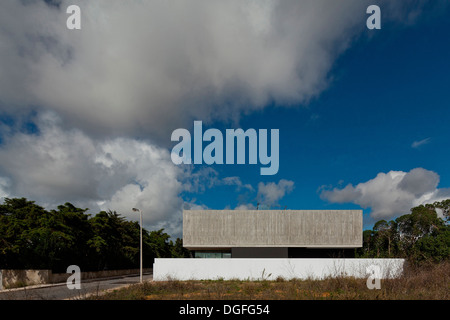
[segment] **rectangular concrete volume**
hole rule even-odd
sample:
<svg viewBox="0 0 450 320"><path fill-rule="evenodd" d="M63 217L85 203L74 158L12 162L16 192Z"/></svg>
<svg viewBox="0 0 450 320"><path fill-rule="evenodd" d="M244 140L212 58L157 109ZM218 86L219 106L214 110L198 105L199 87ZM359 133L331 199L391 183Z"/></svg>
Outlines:
<svg viewBox="0 0 450 320"><path fill-rule="evenodd" d="M362 210L183 210L183 245L190 250L213 248L251 247L296 247L319 248L353 248L362 247Z"/></svg>

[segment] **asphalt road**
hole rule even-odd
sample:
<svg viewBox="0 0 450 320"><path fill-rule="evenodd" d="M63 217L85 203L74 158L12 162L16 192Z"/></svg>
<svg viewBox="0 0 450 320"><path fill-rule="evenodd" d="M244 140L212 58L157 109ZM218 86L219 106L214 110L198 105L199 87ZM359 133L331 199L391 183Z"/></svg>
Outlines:
<svg viewBox="0 0 450 320"><path fill-rule="evenodd" d="M137 283L139 283L139 275L135 276L125 276L113 278L85 281L81 281L81 289L68 289L65 283L55 285L39 287L14 289L12 290L4 290L0 291L0 300L59 300L70 299L77 300L84 299L90 295L101 294L102 291L121 287ZM152 274L143 274L143 280L146 281L152 280L153 276Z"/></svg>

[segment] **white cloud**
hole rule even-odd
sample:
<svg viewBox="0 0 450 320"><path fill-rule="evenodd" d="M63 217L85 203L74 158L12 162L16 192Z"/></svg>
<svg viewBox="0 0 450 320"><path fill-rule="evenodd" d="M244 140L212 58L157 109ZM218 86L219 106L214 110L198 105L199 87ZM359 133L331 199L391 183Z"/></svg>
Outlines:
<svg viewBox="0 0 450 320"><path fill-rule="evenodd" d="M191 165L186 167L186 180L182 182L184 182L184 189L189 192L203 193L209 188L220 186L236 186L235 190L238 192L243 190L247 190L253 193L254 189L250 184L244 184L238 176L234 176L221 178L219 176L219 172L213 168L208 166L199 168L194 171L194 167L195 166Z"/></svg>
<svg viewBox="0 0 450 320"><path fill-rule="evenodd" d="M0 197L26 197L49 209L65 202L70 202L79 207L90 209L90 213L95 213L101 210L114 210L131 220L138 220L139 216L130 209L134 207L141 209L143 213L144 225L151 229L164 228L173 236L181 236L182 228L182 209L207 209L206 205L196 203L195 198L186 203L180 195L184 192L197 193L213 187L224 186L234 187L236 192L244 191L254 193L254 188L249 184L243 183L239 177L235 176L220 178L218 172L209 166L196 170L191 166L177 166L172 163L169 151L145 141L126 138L92 139L79 129L64 129L64 123L53 113L42 113L35 120L38 133L34 134L24 133L13 129L3 134L4 142L0 149ZM259 183L258 188L258 198L263 204L273 205L293 189L293 182L283 179L276 183ZM245 208L256 208L251 204Z"/></svg>
<svg viewBox="0 0 450 320"><path fill-rule="evenodd" d="M227 177L223 178L221 183L222 183L225 185L233 185L237 187L237 191L239 191L242 189L246 189L249 191L254 191L254 189L250 184L246 184L242 183L241 179L237 176L233 176L231 177Z"/></svg>
<svg viewBox="0 0 450 320"><path fill-rule="evenodd" d="M181 232L181 211L183 204L180 194L184 188L183 183L186 173L182 167L176 166L171 162L169 151L146 142L125 138L104 139L98 140L90 138L80 130L64 130L58 118L48 113L36 119L40 134L13 133L5 137L5 142L0 149L0 165L1 175L5 178L0 178L0 196L24 196L41 204L53 206L69 201L77 206L90 208L93 214L101 210L115 210L129 219L137 220L138 216L130 210L134 207L138 207L144 212L144 225L170 228L174 232Z"/></svg>
<svg viewBox="0 0 450 320"><path fill-rule="evenodd" d="M408 172L398 171L391 171L387 173L379 173L375 178L368 181L360 183L355 186L349 184L343 188L323 189L320 194L321 198L327 200L332 203L354 203L364 208L371 208L371 217L375 219L390 219L403 214L409 213L411 208L425 203L431 203L435 201L441 201L450 197L450 189L441 189L437 188L439 181L439 175L432 171L421 168L415 168Z"/></svg>
<svg viewBox="0 0 450 320"><path fill-rule="evenodd" d="M0 15L0 99L1 107L15 113L21 108L41 105L56 111L66 121L90 134L126 135L145 134L166 145L173 129L191 124L193 119L209 120L237 118L239 114L262 108L271 102L288 105L306 102L327 87L329 80L328 72L337 56L348 47L352 39L365 30L366 8L371 1L285 0L135 1L107 0L61 0L60 10L41 1L2 1ZM383 19L409 21L420 12L421 4L415 5L413 10L405 4L412 1L383 1ZM81 7L82 30L67 30L66 25L67 16L65 9L72 3Z"/></svg>
<svg viewBox="0 0 450 320"><path fill-rule="evenodd" d="M237 206L234 210L256 210L256 208L253 204L249 203L250 204L241 204Z"/></svg>
<svg viewBox="0 0 450 320"><path fill-rule="evenodd" d="M293 190L294 186L294 182L289 180L281 179L278 183L272 182L266 183L260 182L258 185L258 191L257 198L259 203L262 204L272 206L276 204L282 198Z"/></svg>
<svg viewBox="0 0 450 320"><path fill-rule="evenodd" d="M240 115L261 108L272 102L288 105L306 102L326 88L330 80L328 73L334 61L365 28L365 9L370 1L351 0L339 2L325 0L287 1L238 0L180 1L61 0L59 9L39 1L6 1L0 3L0 111L19 117L31 110L37 113L38 135L4 130L0 150L0 195L25 196L40 203L57 204L64 200L94 210L110 208L137 220L129 209L136 206L143 210L145 223L180 230L183 201L179 194L184 191L197 192L210 186L227 184L250 190L251 186L244 184L236 177L219 179L214 170L194 172L192 168L173 166L167 148L172 130L192 124L192 120L235 119ZM277 183L258 184L258 198L269 204L275 203L293 188L293 181L281 180ZM409 22L414 15L406 4L416 1L384 1L383 18ZM82 30L66 29L66 9L69 4L80 5L82 17ZM413 11L419 13L424 2L420 1Z"/></svg>
<svg viewBox="0 0 450 320"><path fill-rule="evenodd" d="M90 213L95 213L101 210L114 210L131 220L138 220L139 216L130 209L134 207L141 209L143 213L144 225L151 229L164 228L173 236L181 236L182 228L182 208L205 209L206 205L196 203L195 198L186 203L180 195L184 192L194 193L203 192L208 188L230 186L237 192L245 191L251 194L255 192L252 186L241 181L240 177L235 176L220 178L218 172L211 167L204 167L196 170L191 166L177 166L172 163L169 151L148 142L127 138L97 139L91 138L79 129L65 129L64 124L58 116L53 113L42 113L35 120L38 133L33 134L25 133L12 129L3 133L4 142L0 149L0 197L26 197L50 209L66 202L70 202L79 207L90 209ZM259 183L257 197L261 203L273 205L293 189L294 182L282 179L277 183ZM245 208L255 208L251 203Z"/></svg>
<svg viewBox="0 0 450 320"><path fill-rule="evenodd" d="M429 143L431 139L432 138L426 138L421 140L415 141L411 144L411 147L416 149L424 145Z"/></svg>

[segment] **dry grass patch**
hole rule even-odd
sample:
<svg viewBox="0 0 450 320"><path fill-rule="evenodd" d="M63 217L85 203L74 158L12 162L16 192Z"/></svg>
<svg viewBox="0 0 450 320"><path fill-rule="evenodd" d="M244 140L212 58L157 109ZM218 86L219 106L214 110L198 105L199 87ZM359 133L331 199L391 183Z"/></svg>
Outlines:
<svg viewBox="0 0 450 320"><path fill-rule="evenodd" d="M407 267L400 278L381 280L381 289L368 290L365 279L359 279L348 277L337 277L320 280L303 280L295 279L287 281L282 279L278 279L274 281L243 281L235 280L225 281L221 280L211 281L179 281L175 280L155 282L134 285L127 288L117 290L98 297L91 297L91 299L104 299L117 300L121 299L142 300L225 300L229 299L234 300L289 300L346 299L350 300L367 299L397 300L402 299L424 299L449 300L450 284L450 261L436 265L430 265L419 268Z"/></svg>

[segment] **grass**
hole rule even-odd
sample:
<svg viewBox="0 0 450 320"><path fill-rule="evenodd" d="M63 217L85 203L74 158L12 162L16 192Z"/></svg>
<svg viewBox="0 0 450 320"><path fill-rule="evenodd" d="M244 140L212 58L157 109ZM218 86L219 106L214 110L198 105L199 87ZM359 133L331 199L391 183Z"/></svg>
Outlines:
<svg viewBox="0 0 450 320"><path fill-rule="evenodd" d="M401 277L394 279L387 279L381 280L381 289L368 290L365 279L359 279L348 277L337 277L320 280L302 280L298 279L288 280L278 279L274 281L263 280L259 281L222 280L188 281L179 281L175 280L143 283L112 291L102 295L90 297L90 299L117 300L185 300L193 299L198 300L250 300L254 299L261 300L314 300L319 299L356 300L360 299L367 300L409 300L413 299L440 300L450 300L450 261L439 264L423 266L419 268L406 267Z"/></svg>

